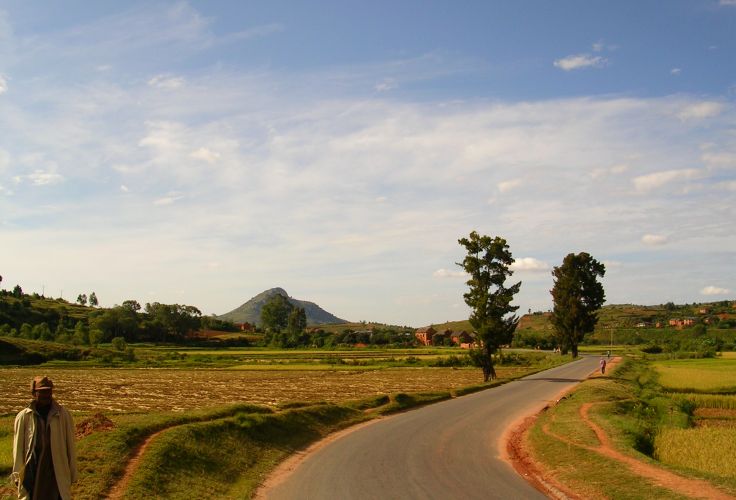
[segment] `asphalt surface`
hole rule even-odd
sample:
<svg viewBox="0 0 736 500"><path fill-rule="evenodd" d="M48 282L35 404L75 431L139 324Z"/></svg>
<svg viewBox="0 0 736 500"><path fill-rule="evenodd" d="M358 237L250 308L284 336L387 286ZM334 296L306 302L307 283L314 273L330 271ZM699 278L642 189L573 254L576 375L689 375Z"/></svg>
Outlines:
<svg viewBox="0 0 736 500"><path fill-rule="evenodd" d="M284 481L262 494L269 499L309 500L462 499L532 499L546 497L517 474L509 464L501 459L500 438L509 426L518 419L534 414L565 391L578 383L598 367L598 357L586 357L572 363L545 371L498 387L393 416L356 430L308 455Z"/></svg>

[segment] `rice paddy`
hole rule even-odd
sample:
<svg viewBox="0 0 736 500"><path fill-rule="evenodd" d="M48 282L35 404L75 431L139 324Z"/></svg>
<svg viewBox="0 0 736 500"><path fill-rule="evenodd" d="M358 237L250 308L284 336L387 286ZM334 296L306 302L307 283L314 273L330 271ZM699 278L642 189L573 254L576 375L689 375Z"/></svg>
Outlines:
<svg viewBox="0 0 736 500"><path fill-rule="evenodd" d="M662 429L655 439L656 459L668 464L695 470L724 477L736 477L736 427L709 427L678 429L669 428Z"/></svg>
<svg viewBox="0 0 736 500"><path fill-rule="evenodd" d="M482 376L478 368L457 369L447 368L406 368L375 370L344 371L264 370L166 369L76 369L51 367L47 368L22 368L2 369L0 380L0 414L15 413L28 404L30 397L28 384L32 377L42 372L52 378L55 384L55 397L72 411L83 412L183 411L226 404L243 402L273 406L289 401L322 401L335 402L397 392L413 392L450 390L481 382ZM496 370L501 378L514 376L527 369L518 367L500 367Z"/></svg>
<svg viewBox="0 0 736 500"><path fill-rule="evenodd" d="M665 389L680 392L736 393L736 359L726 358L728 359L697 359L660 361L652 363L660 377L659 382Z"/></svg>

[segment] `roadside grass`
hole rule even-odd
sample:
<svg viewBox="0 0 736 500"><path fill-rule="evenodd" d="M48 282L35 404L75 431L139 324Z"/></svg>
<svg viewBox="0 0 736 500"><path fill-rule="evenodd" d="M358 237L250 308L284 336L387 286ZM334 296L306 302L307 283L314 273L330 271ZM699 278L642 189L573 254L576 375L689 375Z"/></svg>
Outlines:
<svg viewBox="0 0 736 500"><path fill-rule="evenodd" d="M232 417L177 427L167 431L152 443L141 461L139 470L129 486L125 498L159 497L177 499L224 497L233 498L249 497L268 470L289 454L333 431L368 418L360 411L339 405L323 404L268 414L256 414L238 413Z"/></svg>
<svg viewBox="0 0 736 500"><path fill-rule="evenodd" d="M643 462L657 465L690 477L703 479L736 494L735 464L736 460L736 431L735 427L691 428L698 400L713 405L724 405L730 396L709 396L698 394L666 394L659 384L659 371L642 361L628 359L611 374L585 381L570 395L541 415L529 433L529 442L535 456L549 472L576 493L586 498L598 496L612 498L678 498L675 493L629 471L628 467L585 448L599 446L599 441L580 415L580 407L586 403L594 403L589 412L589 418L604 430L616 450ZM546 429L558 437L550 436Z"/></svg>
<svg viewBox="0 0 736 500"><path fill-rule="evenodd" d="M77 442L79 480L74 487L73 494L75 498L99 498L106 491L122 476L126 464L137 447L150 435L162 429L187 423L227 417L242 412L270 412L271 409L245 404L222 408L194 411L186 413L153 413L113 415L109 416L116 426L113 430L105 432L95 432Z"/></svg>
<svg viewBox="0 0 736 500"><path fill-rule="evenodd" d="M582 498L650 499L655 498L687 498L660 487L630 472L617 461L603 456L583 447L596 447L599 443L594 433L581 419L579 409L582 404L588 402L609 402L616 401L625 396L615 382L602 379L595 379L582 384L581 388L541 415L529 433L529 441L536 459L543 464L546 477L553 476ZM565 439L560 440L544 432L545 427L551 432Z"/></svg>
<svg viewBox="0 0 736 500"><path fill-rule="evenodd" d="M712 358L708 359L697 359L658 361L652 363L659 375L661 385L668 390L680 392L704 392L713 393L736 394L736 359Z"/></svg>

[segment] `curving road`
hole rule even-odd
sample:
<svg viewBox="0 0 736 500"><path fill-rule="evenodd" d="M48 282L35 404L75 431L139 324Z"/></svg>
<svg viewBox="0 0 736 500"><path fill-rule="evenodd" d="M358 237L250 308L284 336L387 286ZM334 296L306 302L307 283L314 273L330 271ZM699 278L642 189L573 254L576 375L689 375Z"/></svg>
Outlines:
<svg viewBox="0 0 736 500"><path fill-rule="evenodd" d="M509 425L518 419L535 413L566 390L578 383L597 368L598 360L594 357L585 357L572 363L545 371L502 386L393 416L356 430L308 455L285 480L260 494L269 499L331 500L420 499L503 499L546 498L515 473L511 466L500 458L500 440Z"/></svg>

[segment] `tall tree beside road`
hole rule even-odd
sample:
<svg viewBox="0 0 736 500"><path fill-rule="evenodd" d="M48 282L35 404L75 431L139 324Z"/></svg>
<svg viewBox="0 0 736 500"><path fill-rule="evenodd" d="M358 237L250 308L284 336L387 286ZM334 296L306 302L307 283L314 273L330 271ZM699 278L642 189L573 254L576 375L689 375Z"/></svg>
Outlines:
<svg viewBox="0 0 736 500"><path fill-rule="evenodd" d="M496 377L492 356L504 345L510 343L519 319L516 315L509 315L517 310L519 306L512 306L511 301L520 288L521 281L506 288L505 281L514 273L509 269L514 260L505 239L498 237L482 236L473 230L468 237L457 240L468 252L462 263L457 263L471 276L468 281L469 291L463 295L466 303L472 310L469 320L476 332L479 346L474 349L472 356L482 368L485 382Z"/></svg>
<svg viewBox="0 0 736 500"><path fill-rule="evenodd" d="M555 334L563 354L570 350L573 358L578 356L578 345L583 339L586 334L592 332L598 320L597 311L605 301L605 295L603 287L597 278L605 276L605 266L587 253L582 252L578 254L569 253L564 259L562 265L553 269L554 285L551 291L554 305L551 322L555 330Z"/></svg>

